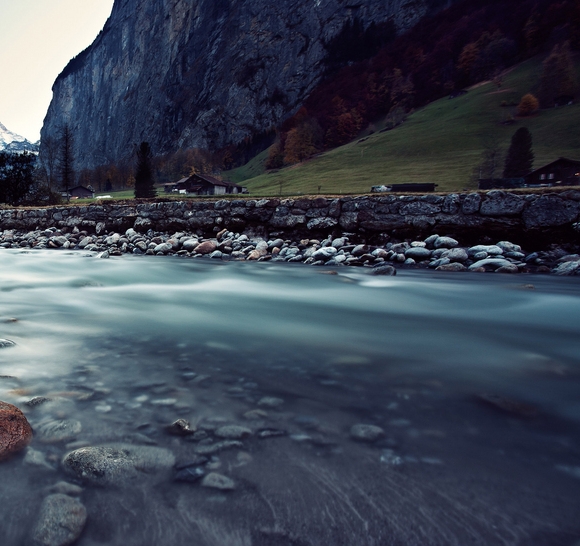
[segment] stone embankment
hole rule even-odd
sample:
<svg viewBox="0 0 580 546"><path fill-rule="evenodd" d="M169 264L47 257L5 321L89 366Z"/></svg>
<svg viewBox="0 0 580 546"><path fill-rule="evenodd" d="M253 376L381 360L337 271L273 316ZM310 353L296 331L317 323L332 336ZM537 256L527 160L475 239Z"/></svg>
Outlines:
<svg viewBox="0 0 580 546"><path fill-rule="evenodd" d="M204 256L224 260L263 260L298 262L317 265L353 265L379 267L386 263L456 270L547 271L553 270L561 274L573 274L580 269L580 259L577 254L580 240L580 191L570 190L556 193L523 195L498 191L467 194L326 198L196 201L171 201L155 203L95 205L0 211L0 248L63 248L98 252L102 258L127 253L199 257Z"/></svg>

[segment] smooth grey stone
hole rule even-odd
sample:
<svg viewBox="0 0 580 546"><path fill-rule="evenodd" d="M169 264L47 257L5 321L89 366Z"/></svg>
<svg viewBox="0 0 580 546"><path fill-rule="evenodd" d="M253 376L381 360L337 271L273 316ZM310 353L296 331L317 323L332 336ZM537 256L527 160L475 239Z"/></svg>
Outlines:
<svg viewBox="0 0 580 546"><path fill-rule="evenodd" d="M252 430L246 427L235 425L227 425L217 428L214 432L215 436L222 438L229 439L241 439L252 435Z"/></svg>
<svg viewBox="0 0 580 546"><path fill-rule="evenodd" d="M576 274L580 267L580 261L571 261L562 263L552 270L554 274L560 276L567 276Z"/></svg>
<svg viewBox="0 0 580 546"><path fill-rule="evenodd" d="M437 267L436 270L439 271L443 271L458 272L465 271L467 270L466 266L458 262L454 262L447 264L443 264Z"/></svg>
<svg viewBox="0 0 580 546"><path fill-rule="evenodd" d="M468 255L471 257L480 252L485 252L489 255L495 256L503 254L503 250L496 245L476 245L468 249Z"/></svg>
<svg viewBox="0 0 580 546"><path fill-rule="evenodd" d="M201 484L203 487L212 488L224 491L233 490L235 489L235 482L228 477L221 474L215 472L211 472L204 477Z"/></svg>
<svg viewBox="0 0 580 546"><path fill-rule="evenodd" d="M457 247L459 243L458 241L450 237L438 237L434 242L434 246L436 249L439 248L449 248L449 249Z"/></svg>
<svg viewBox="0 0 580 546"><path fill-rule="evenodd" d="M449 259L450 262L464 262L468 260L468 255L466 250L462 248L452 248L444 253L441 257Z"/></svg>
<svg viewBox="0 0 580 546"><path fill-rule="evenodd" d="M129 444L112 444L107 446L87 447L81 448L66 454L62 461L62 465L66 472L84 481L94 485L122 485L128 481L137 479L147 473L170 468L175 464L175 458L169 450L163 448L151 446L140 446Z"/></svg>
<svg viewBox="0 0 580 546"><path fill-rule="evenodd" d="M357 424L352 426L350 430L350 434L352 438L358 441L367 442L371 443L385 436L385 431L380 427L375 425L365 424Z"/></svg>
<svg viewBox="0 0 580 546"><path fill-rule="evenodd" d="M36 431L39 441L46 443L55 443L72 440L82 431L82 426L80 422L76 420L71 419L69 420L56 420L46 421L40 424L36 427Z"/></svg>
<svg viewBox="0 0 580 546"><path fill-rule="evenodd" d="M499 258L485 258L487 259L480 260L476 262L469 266L469 270L478 269L476 268L489 266L495 269L505 266L509 266L513 264L507 260Z"/></svg>
<svg viewBox="0 0 580 546"><path fill-rule="evenodd" d="M281 406L284 402L284 400L280 398L274 397L263 397L258 401L258 405L260 406L274 408Z"/></svg>
<svg viewBox="0 0 580 546"><path fill-rule="evenodd" d="M521 246L510 242L508 241L499 241L496 246L502 249L504 253L511 252L521 252Z"/></svg>
<svg viewBox="0 0 580 546"><path fill-rule="evenodd" d="M174 478L175 481L180 481L192 483L199 481L205 474L205 470L198 466L196 467L189 467L179 470L176 474Z"/></svg>
<svg viewBox="0 0 580 546"><path fill-rule="evenodd" d="M2 348L6 348L15 346L16 344L16 343L10 340L6 339L0 339L0 349Z"/></svg>
<svg viewBox="0 0 580 546"><path fill-rule="evenodd" d="M411 247L405 251L404 255L406 259L411 258L417 261L421 261L429 259L431 255L431 251L429 249L422 247Z"/></svg>
<svg viewBox="0 0 580 546"><path fill-rule="evenodd" d="M195 447L195 452L200 455L212 455L224 450L243 447L243 443L239 441L233 440L223 440L223 441L207 445L199 445Z"/></svg>
<svg viewBox="0 0 580 546"><path fill-rule="evenodd" d="M33 546L66 546L75 542L80 536L84 528L87 518L87 512L85 507L79 500L63 494L55 494L47 497L43 500L38 518L33 528L31 537Z"/></svg>
<svg viewBox="0 0 580 546"><path fill-rule="evenodd" d="M397 272L396 271L396 270L393 266L380 264L379 266L373 267L373 268L370 272L371 275L376 275L395 276Z"/></svg>

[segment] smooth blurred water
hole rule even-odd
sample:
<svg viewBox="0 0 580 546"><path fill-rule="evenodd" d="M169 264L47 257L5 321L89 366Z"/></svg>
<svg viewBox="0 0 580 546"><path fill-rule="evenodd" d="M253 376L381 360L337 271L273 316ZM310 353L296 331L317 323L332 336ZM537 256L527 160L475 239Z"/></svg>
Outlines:
<svg viewBox="0 0 580 546"><path fill-rule="evenodd" d="M286 430L293 436L267 442L250 439L245 447L253 463L240 465L235 453L221 455L217 465L243 484L223 499L194 485L173 484L170 476L144 487L143 499L124 491L85 490L90 522L79 544L177 544L193 538L197 544L397 544L574 544L580 534L580 444L580 281L566 278L401 271L396 277L373 277L364 269L340 268L334 276L325 269L263 263L253 264L156 257L126 257L104 260L80 253L1 251L0 256L0 337L15 341L16 347L0 349L0 384L0 399L21 406L34 426L49 418L76 417L84 426L76 440L91 445L131 437L144 422L153 441L186 457L190 445L163 434L163 426L182 416L196 422L217 417L246 425L241 414L256 407L261 396L278 396L286 402L282 409L271 411L266 424ZM19 544L47 485L63 478L58 462L71 446L35 442L31 448L43 451L53 469L31 467L19 459L0 465L0 479L5 478L0 521L9 516L14 522L5 533L7 544ZM377 424L387 430L389 442L370 446L352 442L348 428L358 422ZM533 406L538 416L528 419L481 402L482 392ZM103 508L118 503L127 508L129 520L158 520L155 530L123 525L116 511ZM24 403L36 396L47 396L59 403L28 410ZM299 440L308 419L316 421L316 439ZM75 394L80 390L100 389L101 399L87 402ZM385 448L406 462L394 468L385 462ZM177 400L173 406L154 405L155 396ZM208 377L198 383L186 381L188 372ZM6 507L11 504L22 508L18 518ZM314 504L298 504L311 493Z"/></svg>

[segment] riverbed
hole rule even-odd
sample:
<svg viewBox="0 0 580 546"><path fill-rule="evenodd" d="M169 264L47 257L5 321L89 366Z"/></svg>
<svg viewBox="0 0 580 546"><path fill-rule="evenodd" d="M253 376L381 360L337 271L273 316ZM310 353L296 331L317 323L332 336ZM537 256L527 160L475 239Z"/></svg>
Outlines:
<svg viewBox="0 0 580 546"><path fill-rule="evenodd" d="M0 350L0 399L22 408L36 433L28 453L0 464L0 530L3 546L19 545L26 541L44 499L62 479L83 488L77 493L89 516L77 545L265 545L578 545L580 534L580 278L400 270L395 277L369 276L366 268L313 268L287 263L224 263L213 260L127 256L102 260L84 252L3 250L0 254L0 337L16 344ZM173 464L104 486L66 473L61 460L73 449L107 445L162 448L174 458ZM181 479L185 468L227 476L233 487L218 489ZM357 423L378 426L385 432L372 442L354 438L350 430ZM229 424L250 431L211 452L222 441L216 431ZM174 435L166 428L179 419L187 420L196 434ZM76 423L59 436L62 422Z"/></svg>

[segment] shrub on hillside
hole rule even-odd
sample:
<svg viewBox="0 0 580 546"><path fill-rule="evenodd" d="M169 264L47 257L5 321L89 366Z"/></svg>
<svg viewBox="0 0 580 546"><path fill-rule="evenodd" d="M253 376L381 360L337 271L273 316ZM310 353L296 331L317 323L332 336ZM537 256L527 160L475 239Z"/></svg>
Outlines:
<svg viewBox="0 0 580 546"><path fill-rule="evenodd" d="M523 96L517 108L517 116L529 116L535 113L539 108L539 101L535 96L530 93Z"/></svg>

